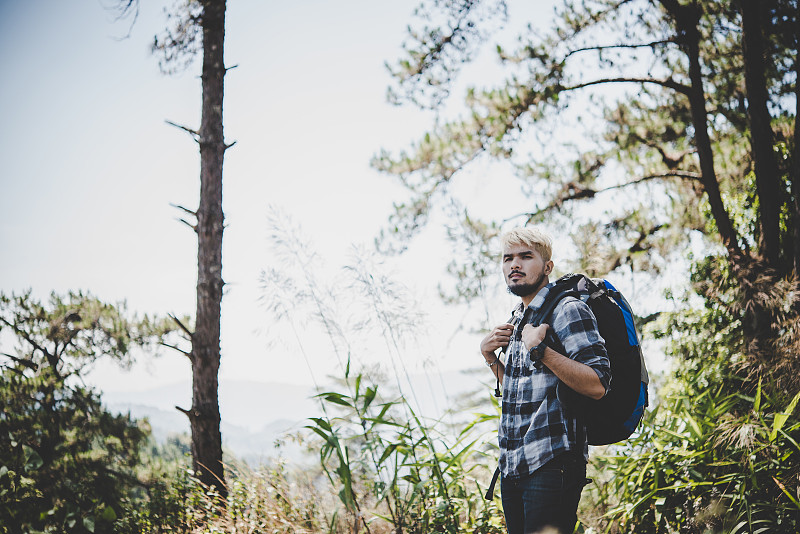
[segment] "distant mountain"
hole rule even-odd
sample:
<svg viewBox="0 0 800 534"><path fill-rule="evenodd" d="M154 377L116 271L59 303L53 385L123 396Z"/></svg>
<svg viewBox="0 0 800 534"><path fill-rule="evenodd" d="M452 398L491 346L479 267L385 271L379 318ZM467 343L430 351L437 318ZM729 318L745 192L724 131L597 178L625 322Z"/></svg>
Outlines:
<svg viewBox="0 0 800 534"><path fill-rule="evenodd" d="M239 381L221 381L219 394L222 423L223 446L237 456L255 465L279 453L275 446L276 440L303 428L307 423L308 418L320 415L321 408L312 388L271 382ZM162 443L170 434L190 433L188 419L174 407L190 408L191 402L191 383L186 381L170 385L133 392L105 391L102 396L104 404L112 411L118 413L129 413L136 418L148 418L154 437ZM481 396L489 395L488 382L481 383L484 374L453 372L440 375L413 375L403 388L404 394L418 415L431 419L440 419L447 409L462 403L465 412L471 412L471 406L463 400L470 392L479 391ZM302 455L290 447L282 447L279 454L288 458L298 458ZM386 386L379 389L390 398L394 397L396 387Z"/></svg>
<svg viewBox="0 0 800 534"><path fill-rule="evenodd" d="M222 424L223 447L252 464L257 464L279 454L274 443L284 435L302 428L307 418L319 414L318 404L310 396L314 393L307 388L284 384L241 381L222 381L220 385L220 408ZM151 426L154 438L161 443L170 435L191 433L188 418L174 407L190 408L191 404L191 383L187 381L135 392L104 392L102 398L105 405L113 412L130 414L137 419L147 418ZM291 450L282 449L279 453L285 457L298 457Z"/></svg>
<svg viewBox="0 0 800 534"><path fill-rule="evenodd" d="M104 403L110 411L117 413L129 414L136 419L147 419L151 425L153 436L157 441L162 442L168 437L175 434L189 434L190 430L188 418L174 409L170 411L144 404L137 404L118 402L112 402L104 401Z"/></svg>
<svg viewBox="0 0 800 534"><path fill-rule="evenodd" d="M319 407L311 397L314 393L310 388L276 383L265 383L246 381L221 381L219 393L221 418L227 423L256 431L278 419L301 420L316 414ZM191 405L191 384L188 380L173 384L139 391L120 392L108 391L103 393L103 401L109 406L128 406L153 407L176 415L185 419L175 408L177 406L188 409Z"/></svg>

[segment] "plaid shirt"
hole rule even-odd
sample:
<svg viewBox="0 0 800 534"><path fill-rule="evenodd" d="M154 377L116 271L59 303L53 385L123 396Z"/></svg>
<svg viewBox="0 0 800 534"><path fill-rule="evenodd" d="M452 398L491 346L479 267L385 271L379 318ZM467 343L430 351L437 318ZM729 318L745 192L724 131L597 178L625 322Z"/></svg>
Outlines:
<svg viewBox="0 0 800 534"><path fill-rule="evenodd" d="M511 478L530 474L553 458L568 450L581 450L588 461L588 448L585 425L561 403L556 394L556 387L559 380L544 364L537 370L529 359L523 342L515 334L510 344L503 383L502 413L499 427L500 469L503 476ZM553 312L550 325L566 351L568 357L591 367L597 374L607 392L611 380L609 364L603 338L599 335L595 317L585 303L573 297L566 297L561 300ZM552 284L542 289L529 305L535 311L543 304ZM519 323L524 311L521 302L514 311L514 322L520 330L525 326Z"/></svg>

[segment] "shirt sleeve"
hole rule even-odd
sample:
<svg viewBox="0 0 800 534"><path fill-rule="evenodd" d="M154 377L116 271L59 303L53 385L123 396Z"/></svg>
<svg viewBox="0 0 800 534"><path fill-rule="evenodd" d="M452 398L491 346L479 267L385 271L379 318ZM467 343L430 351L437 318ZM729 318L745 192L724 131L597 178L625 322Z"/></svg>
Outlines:
<svg viewBox="0 0 800 534"><path fill-rule="evenodd" d="M553 322L551 326L567 352L565 356L591 367L597 374L604 389L608 392L611 380L610 366L604 340L600 335L595 317L586 303L573 297L565 297L557 306L553 315Z"/></svg>

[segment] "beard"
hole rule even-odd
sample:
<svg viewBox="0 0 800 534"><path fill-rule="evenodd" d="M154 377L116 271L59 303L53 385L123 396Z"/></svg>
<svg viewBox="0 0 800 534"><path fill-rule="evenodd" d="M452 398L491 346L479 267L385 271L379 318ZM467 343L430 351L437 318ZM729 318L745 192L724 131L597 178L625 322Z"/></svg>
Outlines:
<svg viewBox="0 0 800 534"><path fill-rule="evenodd" d="M507 291L519 297L524 297L532 295L539 290L546 275L542 272L537 279L532 283L527 283L512 285L508 285Z"/></svg>

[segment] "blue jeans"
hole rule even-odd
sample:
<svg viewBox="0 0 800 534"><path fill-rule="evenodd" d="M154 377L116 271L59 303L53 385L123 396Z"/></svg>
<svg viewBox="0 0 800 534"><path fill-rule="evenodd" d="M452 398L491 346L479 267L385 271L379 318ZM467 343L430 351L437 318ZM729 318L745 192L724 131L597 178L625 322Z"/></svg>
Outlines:
<svg viewBox="0 0 800 534"><path fill-rule="evenodd" d="M572 534L577 521L577 508L582 489L586 483L586 464L582 455L569 452L555 458L531 474L526 476L501 479L502 504L509 534L527 534L538 532L546 527L556 528L561 534Z"/></svg>

